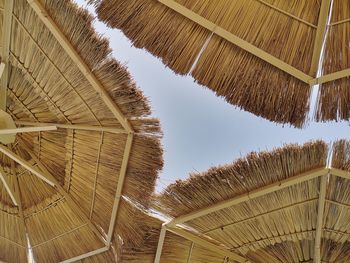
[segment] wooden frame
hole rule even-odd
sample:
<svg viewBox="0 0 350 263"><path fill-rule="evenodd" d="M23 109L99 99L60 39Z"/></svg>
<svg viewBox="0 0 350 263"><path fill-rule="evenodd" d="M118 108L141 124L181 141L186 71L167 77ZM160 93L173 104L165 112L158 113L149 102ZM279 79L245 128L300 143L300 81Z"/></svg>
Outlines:
<svg viewBox="0 0 350 263"><path fill-rule="evenodd" d="M12 17L14 1L12 0L5 0L4 8L3 25L3 39L1 48L2 50L1 54L2 58L2 61L5 65L0 81L0 109L6 111L7 92L9 72L8 63L9 63L10 45L12 25Z"/></svg>
<svg viewBox="0 0 350 263"><path fill-rule="evenodd" d="M0 129L0 135L14 134L21 133L37 132L48 131L53 131L57 130L57 127L55 126L41 126L39 127L29 127L10 129Z"/></svg>
<svg viewBox="0 0 350 263"><path fill-rule="evenodd" d="M325 205L326 196L327 184L327 180L329 176L329 174L322 176L320 182L319 198L318 205L318 210L316 226L315 240L314 249L314 262L316 263L320 263L321 261L321 243L323 224Z"/></svg>
<svg viewBox="0 0 350 263"><path fill-rule="evenodd" d="M19 204L20 202L15 193L16 192L15 189L13 189L11 185L7 179L4 171L0 166L0 179L2 182L12 201L15 205L15 206L19 206Z"/></svg>
<svg viewBox="0 0 350 263"><path fill-rule="evenodd" d="M236 205L249 200L255 198L289 187L293 185L313 179L328 173L329 169L325 168L319 168L294 176L288 178L282 181L273 183L269 185L265 186L244 194L220 202L211 206L197 210L174 219L167 224L169 226L173 226L184 223L191 220L195 219L231 206Z"/></svg>
<svg viewBox="0 0 350 263"><path fill-rule="evenodd" d="M119 108L114 102L108 93L104 88L100 82L96 77L65 36L50 16L42 5L38 0L27 0L27 1L37 15L50 31L66 52L70 57L98 94L123 127L127 132L133 132L133 129L130 123Z"/></svg>

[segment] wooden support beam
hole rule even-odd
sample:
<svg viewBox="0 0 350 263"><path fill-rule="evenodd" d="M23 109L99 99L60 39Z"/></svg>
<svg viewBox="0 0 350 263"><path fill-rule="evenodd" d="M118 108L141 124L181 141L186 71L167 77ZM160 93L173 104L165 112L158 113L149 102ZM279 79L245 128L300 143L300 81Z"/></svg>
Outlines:
<svg viewBox="0 0 350 263"><path fill-rule="evenodd" d="M55 126L43 126L39 127L26 127L22 128L8 129L0 129L0 135L9 134L25 133L34 132L48 131L52 131L57 130L57 127Z"/></svg>
<svg viewBox="0 0 350 263"><path fill-rule="evenodd" d="M178 217L174 219L167 224L169 226L174 226L206 215L241 203L264 195L286 188L294 185L300 183L319 177L328 173L328 168L319 168L297 175L293 176L279 182L276 182L269 185L265 186L244 194L234 197L230 199L219 202L208 207L203 208Z"/></svg>
<svg viewBox="0 0 350 263"><path fill-rule="evenodd" d="M161 3L171 9L210 31L238 47L257 57L283 71L308 84L313 78L285 62L275 57L259 48L244 40L240 38L228 31L201 16L173 0L158 0L159 3Z"/></svg>
<svg viewBox="0 0 350 263"><path fill-rule="evenodd" d="M55 178L46 168L29 148L23 144L21 145L24 150L28 153L38 166L48 177L55 185L58 191L61 195L65 197L66 200L71 207L73 211L74 211L82 217L85 222L87 222L92 231L95 233L98 238L100 238L103 243L106 244L106 243L100 232L97 228L90 220L81 209L81 207L77 204L75 202L71 197L64 189L60 184Z"/></svg>
<svg viewBox="0 0 350 263"><path fill-rule="evenodd" d="M330 174L334 176L340 177L346 179L350 180L350 172L348 171L343 170L334 168L331 168L330 170Z"/></svg>
<svg viewBox="0 0 350 263"><path fill-rule="evenodd" d="M61 45L66 52L77 66L101 98L123 127L127 132L133 132L133 129L130 123L116 104L112 99L101 83L94 74L78 53L57 25L50 16L42 5L39 0L26 0L41 20Z"/></svg>
<svg viewBox="0 0 350 263"><path fill-rule="evenodd" d="M157 249L155 257L154 263L160 263L161 256L165 239L167 228L165 223L163 223L161 229L160 234L158 242Z"/></svg>
<svg viewBox="0 0 350 263"><path fill-rule="evenodd" d="M329 19L331 3L331 0L322 0L321 6L318 19L318 23L315 40L310 70L310 75L316 77L317 72L320 59L322 51L322 47L324 42L327 29L327 23Z"/></svg>
<svg viewBox="0 0 350 263"><path fill-rule="evenodd" d="M107 247L103 247L98 249L97 249L93 251L80 255L76 257L71 258L60 262L61 263L69 263L78 261L89 257L103 253L109 250L109 248Z"/></svg>
<svg viewBox="0 0 350 263"><path fill-rule="evenodd" d="M88 125L69 124L51 123L32 122L22 121L15 121L16 125L27 126L39 127L46 126L51 126L49 125L55 126L58 128L64 129L79 130L93 131L104 132L119 134L123 133L123 134L127 133L124 129L120 129L111 127L104 127Z"/></svg>
<svg viewBox="0 0 350 263"><path fill-rule="evenodd" d="M27 161L23 159L19 156L10 150L6 147L2 145L0 145L0 152L24 167L25 169L29 171L33 174L53 187L55 186L55 185L54 181L50 179L48 175L44 174L43 173L39 171Z"/></svg>
<svg viewBox="0 0 350 263"><path fill-rule="evenodd" d="M314 255L313 260L314 258L314 263L320 263L321 261L321 243L323 224L325 205L326 196L327 184L327 180L329 175L324 175L321 177L319 194L318 209L315 238L314 251Z"/></svg>
<svg viewBox="0 0 350 263"><path fill-rule="evenodd" d="M0 166L0 179L2 182L12 201L15 205L16 206L18 206L19 202L17 198L16 197L15 192L10 183L7 179L4 171Z"/></svg>
<svg viewBox="0 0 350 263"><path fill-rule="evenodd" d="M245 258L233 252L226 248L212 243L194 234L193 234L186 230L176 227L167 227L168 231L173 233L184 238L193 242L198 245L216 253L220 254L220 255L229 257L231 261L232 260L239 262L247 262L249 261Z"/></svg>
<svg viewBox="0 0 350 263"><path fill-rule="evenodd" d="M10 46L11 40L12 20L12 16L13 10L14 0L5 0L4 6L3 21L2 42L1 57L2 61L5 65L0 81L0 109L6 112L7 90L8 86L9 70L8 64L9 62Z"/></svg>
<svg viewBox="0 0 350 263"><path fill-rule="evenodd" d="M5 65L2 61L0 64L0 80L4 72L5 68Z"/></svg>
<svg viewBox="0 0 350 263"><path fill-rule="evenodd" d="M130 155L133 141L133 136L135 136L132 133L128 134L125 146L124 153L123 157L117 186L112 213L109 227L107 237L107 246L110 246L110 243L112 239L115 226L116 219L117 219L120 202L121 198L122 198L122 194L124 183L125 178Z"/></svg>

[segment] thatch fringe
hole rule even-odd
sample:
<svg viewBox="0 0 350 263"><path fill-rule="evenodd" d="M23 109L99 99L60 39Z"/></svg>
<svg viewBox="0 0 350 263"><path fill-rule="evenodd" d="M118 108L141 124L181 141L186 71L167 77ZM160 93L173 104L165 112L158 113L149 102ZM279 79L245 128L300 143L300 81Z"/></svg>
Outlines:
<svg viewBox="0 0 350 263"><path fill-rule="evenodd" d="M222 96L230 103L255 114L280 123L290 123L297 127L302 127L306 120L309 104L310 90L309 86L225 41L221 37L213 36L198 61L193 72L190 71L210 34L207 30L155 0L142 1L138 0L127 1L115 0L89 0L95 7L99 18L111 27L121 29L132 41L136 47L145 48L154 55L161 58L166 65L173 69L176 73L183 74L191 73L197 82L211 88L217 95ZM243 1L220 1L212 2L204 1L182 0L180 4L221 27L308 74L310 67L316 29L273 9L262 2L253 0ZM268 3L286 12L290 13L313 24L317 24L320 5L318 0L306 1L292 1L288 2L279 0Z"/></svg>

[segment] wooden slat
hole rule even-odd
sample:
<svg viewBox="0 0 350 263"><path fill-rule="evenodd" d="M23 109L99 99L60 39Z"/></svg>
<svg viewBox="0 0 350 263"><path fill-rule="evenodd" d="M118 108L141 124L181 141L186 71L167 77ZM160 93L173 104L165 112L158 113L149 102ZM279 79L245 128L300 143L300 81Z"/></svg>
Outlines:
<svg viewBox="0 0 350 263"><path fill-rule="evenodd" d="M249 262L247 259L235 253L230 251L230 250L212 243L194 234L193 234L186 230L176 227L167 227L168 231L173 233L193 242L198 245L209 250L217 253L223 256L229 257L231 261L232 260L239 262Z"/></svg>
<svg viewBox="0 0 350 263"><path fill-rule="evenodd" d="M80 255L76 257L59 262L61 263L69 263L78 261L89 257L103 253L109 250L109 248L107 247L104 247L97 249L93 251Z"/></svg>
<svg viewBox="0 0 350 263"><path fill-rule="evenodd" d="M315 238L314 251L314 262L316 263L320 263L321 259L321 243L323 224L324 215L327 184L328 175L325 175L321 177L319 194L318 209Z"/></svg>
<svg viewBox="0 0 350 263"><path fill-rule="evenodd" d="M9 62L9 57L11 37L12 21L12 17L14 0L5 0L3 19L3 26L2 43L1 55L2 61L5 65L0 82L0 109L6 111L7 91L8 86L9 70L8 64Z"/></svg>
<svg viewBox="0 0 350 263"><path fill-rule="evenodd" d="M108 93L100 82L93 73L68 40L61 30L56 24L39 1L37 0L27 0L27 1L36 13L41 20L55 37L62 47L74 62L101 98L123 127L127 132L133 132L133 129L127 118L124 115L119 108L112 99Z"/></svg>
<svg viewBox="0 0 350 263"><path fill-rule="evenodd" d="M259 48L240 38L194 12L178 3L173 0L157 0L161 3L171 9L180 14L224 39L246 51L255 56L276 67L285 72L306 83L309 83L313 78L285 62L275 57Z"/></svg>
<svg viewBox="0 0 350 263"><path fill-rule="evenodd" d="M39 127L27 127L23 128L9 129L0 129L0 135L9 134L25 133L34 132L48 131L52 131L57 130L57 127L55 126L43 126Z"/></svg>
<svg viewBox="0 0 350 263"><path fill-rule="evenodd" d="M96 131L101 132L106 132L118 134L123 133L127 133L124 129L120 129L111 127L104 127L88 125L69 124L51 123L34 122L22 121L15 121L16 125L27 126L41 127L44 126L51 126L49 125L55 126L58 128L76 130Z"/></svg>
<svg viewBox="0 0 350 263"><path fill-rule="evenodd" d="M88 217L81 209L81 208L64 189L56 179L47 169L40 161L30 149L22 143L21 145L23 149L27 152L38 166L55 185L58 191L61 195L65 197L66 200L73 210L74 211L82 217L84 221L88 223L88 224L91 229L101 241L105 244L105 241L101 234L101 233Z"/></svg>
<svg viewBox="0 0 350 263"><path fill-rule="evenodd" d="M163 247L165 239L167 229L165 224L162 224L162 228L161 229L156 252L154 263L159 263L161 258Z"/></svg>
<svg viewBox="0 0 350 263"><path fill-rule="evenodd" d="M135 136L132 133L128 134L125 146L124 153L121 166L120 172L118 180L117 188L114 201L112 213L109 227L107 237L107 245L110 245L112 238L115 226L116 218L117 220L119 206L121 198L122 198L122 194L124 183L125 178L130 155L133 141L133 136Z"/></svg>
<svg viewBox="0 0 350 263"><path fill-rule="evenodd" d="M330 174L334 176L341 177L345 179L349 179L350 181L350 172L348 171L343 170L334 168L331 168L330 170Z"/></svg>
<svg viewBox="0 0 350 263"><path fill-rule="evenodd" d="M289 187L293 185L313 179L323 175L327 174L329 169L325 168L318 168L286 179L257 189L252 191L232 198L227 200L222 201L208 207L206 207L176 218L168 223L169 226L174 226L177 224L183 223L206 215L241 203L279 190Z"/></svg>
<svg viewBox="0 0 350 263"><path fill-rule="evenodd" d="M324 41L326 33L327 28L327 24L329 17L331 2L331 0L322 0L320 11L318 19L318 23L316 35L314 45L313 53L310 70L310 75L316 77L316 74L318 69L319 61L321 56L322 48Z"/></svg>
<svg viewBox="0 0 350 263"><path fill-rule="evenodd" d="M3 169L0 166L0 179L2 182L6 190L11 198L12 201L17 207L19 203L19 201L16 197L15 192L8 180L7 181L6 175Z"/></svg>
<svg viewBox="0 0 350 263"><path fill-rule="evenodd" d="M4 72L5 68L5 63L1 62L0 65L0 80Z"/></svg>
<svg viewBox="0 0 350 263"><path fill-rule="evenodd" d="M36 176L50 185L54 187L55 185L54 181L50 179L49 179L48 175L46 175L39 171L27 161L23 159L19 156L10 150L6 147L2 145L0 145L0 152L7 156L11 159L15 161L17 163L21 165L27 170L29 171Z"/></svg>

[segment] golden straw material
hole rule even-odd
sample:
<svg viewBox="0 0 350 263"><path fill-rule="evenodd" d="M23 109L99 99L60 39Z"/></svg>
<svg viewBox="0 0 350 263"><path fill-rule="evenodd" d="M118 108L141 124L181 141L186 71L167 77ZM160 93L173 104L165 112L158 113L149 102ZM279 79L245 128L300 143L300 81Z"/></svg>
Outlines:
<svg viewBox="0 0 350 263"><path fill-rule="evenodd" d="M8 70L7 111L15 121L30 123L34 127L43 123L55 123L64 125L55 131L46 131L18 134L14 143L2 146L4 151L0 156L0 164L10 187L6 187L0 181L0 261L13 262L25 262L30 249L36 262L57 262L78 257L81 262L116 262L125 247L136 247L144 245L144 237L149 231L143 215L131 200L136 200L144 210L149 208L158 174L163 165L161 139L162 135L159 120L150 117L151 113L149 102L138 88L125 67L113 58L108 40L96 32L93 26L94 17L85 10L69 0L61 1L51 0L39 1L14 0ZM0 0L0 41L3 39L3 16L5 12L4 0ZM8 189L13 190L16 199L20 201L17 207L13 202ZM89 129L74 129L76 124ZM90 258L83 258L88 253L93 254ZM94 250L102 253L94 255ZM53 182L54 187L46 182ZM118 131L114 134L111 129Z"/></svg>
<svg viewBox="0 0 350 263"><path fill-rule="evenodd" d="M234 1L221 0L215 1L178 0L174 1L140 0L125 1L121 0L93 0L88 1L95 6L99 19L111 27L121 29L132 41L136 47L145 48L158 57L168 66L178 74L191 74L198 83L208 87L231 104L260 116L279 123L289 123L297 127L302 127L306 122L309 109L310 85L253 55L223 38L218 32L225 32L239 38L307 75L312 71L311 66L321 4L320 0L304 1L264 1L260 0ZM170 4L180 6L198 17L198 20L210 26L204 26L170 8Z"/></svg>
<svg viewBox="0 0 350 263"><path fill-rule="evenodd" d="M234 204L190 219L184 222L192 233L219 245L225 246L233 252L244 257L251 262L313 262L316 254L315 241L320 230L320 256L323 262L347 262L350 256L347 249L350 238L347 219L350 212L349 196L350 182L347 173L350 156L350 143L345 140L339 140L329 149L327 145L321 141L310 142L303 145L288 145L271 151L259 152L254 152L226 166L213 167L204 173L191 174L189 179L172 184L160 195L155 197L154 207L175 218L180 218L188 214L193 214L202 209L212 207L228 200L247 196ZM189 244L179 241L170 241L168 233L165 238L161 262L171 255L176 259L163 262L187 262L180 250L188 255ZM323 173L304 181L300 180L291 185L271 192L267 191L268 187L276 182L282 186L285 180L298 177L308 171L314 171L318 168L323 169ZM325 195L321 195L322 181L326 182L325 187ZM318 216L320 208L324 211L322 217ZM266 193L260 196L256 194L259 190ZM331 168L326 169L329 157ZM205 259L198 259L198 262L206 262ZM171 221L167 224L172 228ZM321 226L318 231L319 221ZM323 196L323 202L319 202Z"/></svg>

